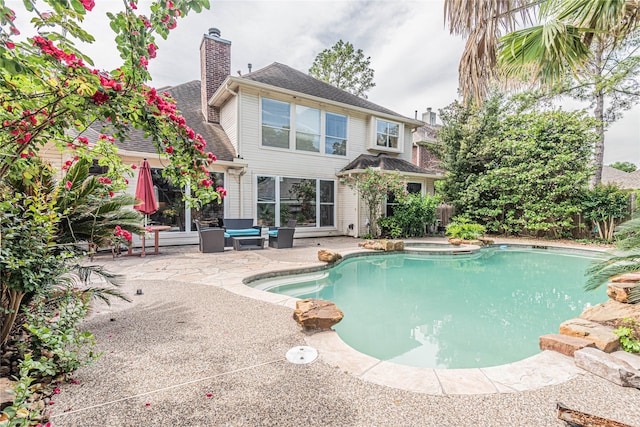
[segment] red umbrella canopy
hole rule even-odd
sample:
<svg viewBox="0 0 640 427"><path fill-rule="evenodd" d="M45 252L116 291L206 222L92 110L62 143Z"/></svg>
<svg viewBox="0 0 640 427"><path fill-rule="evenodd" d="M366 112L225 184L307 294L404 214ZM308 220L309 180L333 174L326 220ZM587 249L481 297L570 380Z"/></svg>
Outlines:
<svg viewBox="0 0 640 427"><path fill-rule="evenodd" d="M155 196L151 173L151 169L148 161L144 159L139 170L135 196L141 203L133 207L135 209L146 215L150 215L154 213L158 210L158 205Z"/></svg>

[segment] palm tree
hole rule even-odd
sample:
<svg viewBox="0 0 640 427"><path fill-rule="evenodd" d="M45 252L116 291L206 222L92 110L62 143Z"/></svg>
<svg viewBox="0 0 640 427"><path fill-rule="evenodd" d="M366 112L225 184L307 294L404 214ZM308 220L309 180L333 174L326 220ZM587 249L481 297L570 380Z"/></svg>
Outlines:
<svg viewBox="0 0 640 427"><path fill-rule="evenodd" d="M69 168L64 180L59 183L56 201L56 208L62 218L58 226L57 241L61 244L76 244L80 242L86 242L97 247L106 246L114 234L116 225L134 234L141 234L142 215L137 211L126 207L135 205L135 197L128 194L109 195L108 191L100 181L100 177L89 175L89 161L81 159Z"/></svg>
<svg viewBox="0 0 640 427"><path fill-rule="evenodd" d="M616 228L616 237L618 238L615 250L611 251L606 259L594 263L587 271L588 280L585 286L586 290L593 290L599 287L608 281L611 277L626 273L640 271L640 214L631 220L624 223ZM636 286L630 292L629 299L631 303L640 303L640 286Z"/></svg>
<svg viewBox="0 0 640 427"><path fill-rule="evenodd" d="M636 0L504 0L473 2L462 0L445 0L445 14L450 24L451 32L469 37L460 64L460 90L465 100L474 99L481 103L493 82L500 81L517 85L534 83L548 89L567 82L567 76L573 77L584 92L585 82L592 86L589 96L593 102L594 114L599 124L596 129L600 137L594 149L594 162L596 166L593 183L600 183L604 152L605 96L609 94L626 94L637 100L640 96L636 85L629 90L630 79L640 66L640 58L635 55L635 47L630 48L624 42L637 41L640 15L640 3ZM532 12L538 12L538 25L526 26L532 23L531 16ZM627 55L626 59L616 56L622 51ZM629 100L619 105L629 108ZM526 28L515 30L516 24Z"/></svg>

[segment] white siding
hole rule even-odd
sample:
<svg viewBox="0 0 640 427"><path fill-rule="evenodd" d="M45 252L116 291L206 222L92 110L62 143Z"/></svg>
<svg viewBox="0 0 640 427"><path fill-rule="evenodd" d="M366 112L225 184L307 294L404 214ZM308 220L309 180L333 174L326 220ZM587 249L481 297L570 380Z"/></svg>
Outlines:
<svg viewBox="0 0 640 427"><path fill-rule="evenodd" d="M220 124L229 138L232 145L237 153L239 150L238 144L239 145L237 128L238 118L238 96L232 96L228 102L220 109Z"/></svg>

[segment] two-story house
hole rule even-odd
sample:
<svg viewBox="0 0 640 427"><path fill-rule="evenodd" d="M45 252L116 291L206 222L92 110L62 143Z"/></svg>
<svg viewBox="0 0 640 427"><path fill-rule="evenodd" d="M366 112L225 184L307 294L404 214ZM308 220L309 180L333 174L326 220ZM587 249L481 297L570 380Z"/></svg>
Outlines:
<svg viewBox="0 0 640 427"><path fill-rule="evenodd" d="M228 194L221 206L215 203L198 210L185 208L180 191L162 178L160 171L166 161L147 140L134 133L131 139L119 145L119 153L126 162L136 163L147 157L152 167L154 184L160 209L151 219L156 223L172 226L172 232L166 232L160 241L166 244L193 243L198 240L193 223L195 219L220 224L221 218L253 218L257 225L283 225L290 219L297 219L296 237L343 235L357 236L367 232L367 213L354 192L344 182L345 175L361 173L367 166L400 172L411 191L433 194L434 180L442 176L412 164L412 132L425 123L401 115L309 76L283 64L275 63L244 75L232 76L230 70L231 42L221 38L219 30L212 28L204 35L200 46L202 79L163 89L173 96L188 125L203 136L218 159L211 167L217 185L225 186ZM135 180L131 180L129 191L135 193Z"/></svg>

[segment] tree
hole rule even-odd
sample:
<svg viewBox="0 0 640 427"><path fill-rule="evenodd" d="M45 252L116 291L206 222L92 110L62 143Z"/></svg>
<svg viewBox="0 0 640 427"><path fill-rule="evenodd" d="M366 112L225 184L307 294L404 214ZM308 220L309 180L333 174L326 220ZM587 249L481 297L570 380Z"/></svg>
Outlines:
<svg viewBox="0 0 640 427"><path fill-rule="evenodd" d="M203 203L220 198L206 168L215 160L215 155L205 150L206 142L189 127L176 109L175 103L167 93L160 93L145 83L151 78L147 70L148 61L156 56L155 35L166 38L182 16L209 7L208 0L160 0L151 4L149 17L136 13L138 0L123 2L123 11L109 16L123 64L111 71L93 69L91 58L76 48L76 42L91 43L95 38L81 27L84 18L94 7L94 0L24 0L21 13L30 15L35 35L17 40L22 30L14 24L16 12L0 1L0 167L0 237L0 294L2 326L0 344L5 340L25 295L31 295L53 284L67 273L80 254L69 246L60 246L57 240L65 232L59 221L74 214L73 209L58 210L57 202L71 202L71 198L57 197L63 186L68 190L78 190L70 180L56 189L51 187L53 182L41 173L43 169L34 169L33 159L43 147L54 145L71 158L62 168L67 170L80 161L92 162L94 158L109 166L111 193L105 192L107 198L126 185L125 171L130 169L121 163L114 145L115 139L124 140L134 127L151 139L159 152L167 156L169 163L164 172L175 184L192 187L192 203ZM89 140L89 127L102 131L97 139Z"/></svg>
<svg viewBox="0 0 640 427"><path fill-rule="evenodd" d="M176 185L192 187L194 201L206 202L219 198L205 167L216 159L214 154L206 151L206 141L189 128L177 110L174 100L166 93L160 93L145 83L151 78L147 69L149 60L156 56L155 36L167 38L171 30L176 27L178 18L209 6L208 0L161 0L152 4L149 17L136 13L138 1L124 2L122 12L108 14L122 61L122 65L111 72L92 68L93 60L74 46L77 41L91 43L95 38L81 27L85 15L93 9L94 0L25 0L22 13L33 15L31 22L37 33L20 41L14 40L24 29L17 28L14 23L16 12L0 2L0 105L0 179L11 172L20 174L21 160L37 155L42 146L54 144L76 161L82 158L90 160L97 158L111 166L112 179L124 185L123 168L114 148L115 139L124 140L133 128L138 129L153 141L159 153L167 155L170 165L163 171ZM87 131L90 127L101 130L100 138L89 140ZM44 13L42 6L52 9Z"/></svg>
<svg viewBox="0 0 640 427"><path fill-rule="evenodd" d="M404 184L401 182L398 174L394 172L385 172L378 170L367 168L364 172L357 174L346 179L346 184L351 188L356 190L365 204L368 212L369 228L369 234L373 237L379 237L378 221L382 214L383 206L389 193L399 196L405 191Z"/></svg>
<svg viewBox="0 0 640 427"><path fill-rule="evenodd" d="M604 134L606 125L619 117L620 111L628 108L640 99L636 77L640 68L640 58L636 54L638 43L638 18L640 14L640 4L623 0L597 1L571 0L548 0L544 1L520 0L493 2L488 6L467 6L459 0L446 0L445 7L452 32L468 35L467 46L460 63L460 88L466 100L473 98L481 103L492 81L501 80L515 86L537 83L553 94L566 93L579 99L591 101L599 139L594 148L594 162L596 166L592 182L594 185L600 183L604 152ZM532 25L531 13L539 11L538 21L541 25ZM518 17L525 28L514 30ZM605 110L608 98L609 109Z"/></svg>
<svg viewBox="0 0 640 427"><path fill-rule="evenodd" d="M630 162L624 161L626 162L616 162L612 164L608 165L611 167L625 172L633 172L637 170L637 166L634 164Z"/></svg>
<svg viewBox="0 0 640 427"><path fill-rule="evenodd" d="M592 221L593 225L597 231L599 238L609 241L613 240L614 229L616 224L616 220L621 220L629 215L629 196L628 191L622 190L615 185L611 184L605 185L599 184L592 188L585 191L584 197L582 203L582 208L584 217Z"/></svg>
<svg viewBox="0 0 640 427"><path fill-rule="evenodd" d="M498 96L489 99L482 106L453 104L440 112L444 125L438 134L446 148L445 162L448 173L442 189L446 197L456 208L456 213L486 226L489 231L500 233L562 236L572 229L574 215L580 211L579 189L586 187L590 173L588 161L595 135L591 128L594 122L577 112L550 111L539 113L522 111Z"/></svg>
<svg viewBox="0 0 640 427"><path fill-rule="evenodd" d="M340 40L330 49L326 49L317 55L309 71L309 75L362 98L367 99L366 92L375 86L373 80L374 74L374 70L370 68L370 57L364 57L364 53L361 49L355 50L354 46L349 42L344 42Z"/></svg>

